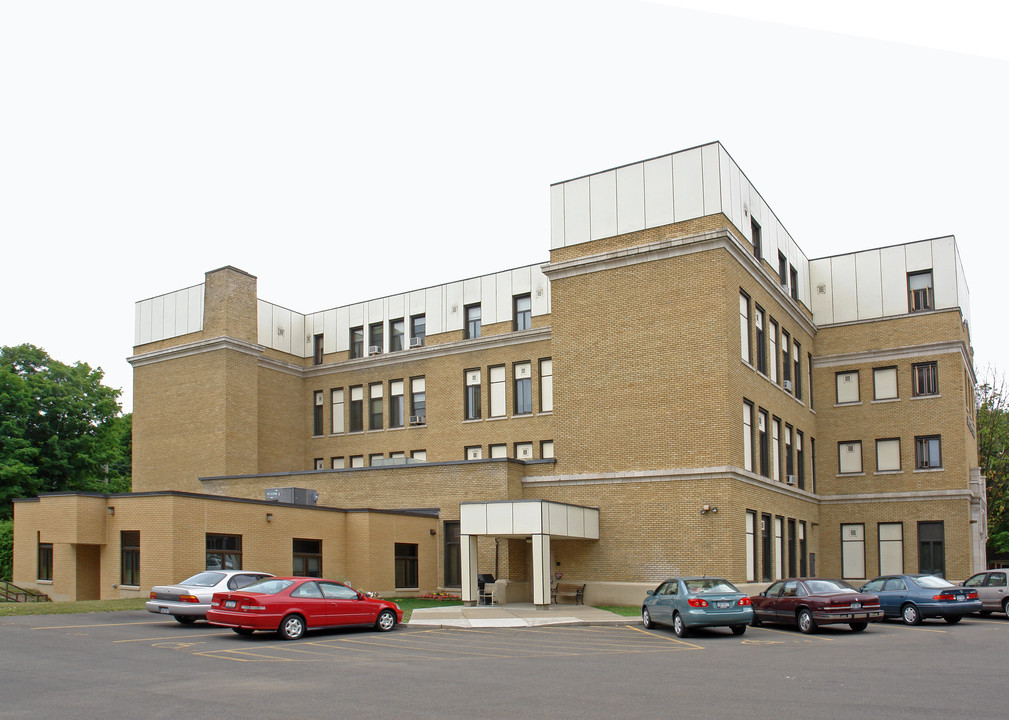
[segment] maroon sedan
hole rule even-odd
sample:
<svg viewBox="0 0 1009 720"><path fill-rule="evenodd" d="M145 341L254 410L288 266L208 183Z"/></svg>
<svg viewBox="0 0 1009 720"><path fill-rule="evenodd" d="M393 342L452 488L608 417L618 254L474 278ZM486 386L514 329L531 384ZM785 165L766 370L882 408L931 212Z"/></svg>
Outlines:
<svg viewBox="0 0 1009 720"><path fill-rule="evenodd" d="M764 622L797 625L803 633L814 633L819 625L847 623L853 631L863 631L869 622L879 621L884 617L877 595L860 592L843 580L816 578L794 578L775 582L767 590L751 598L754 615L752 625L757 626Z"/></svg>
<svg viewBox="0 0 1009 720"><path fill-rule="evenodd" d="M212 624L230 627L238 634L247 635L257 630L277 632L283 640L299 639L305 631L347 625L370 625L381 631L391 631L403 618L403 612L396 603L370 597L342 583L324 579L303 577L277 577L265 579L236 591L218 592L213 595L206 619Z"/></svg>

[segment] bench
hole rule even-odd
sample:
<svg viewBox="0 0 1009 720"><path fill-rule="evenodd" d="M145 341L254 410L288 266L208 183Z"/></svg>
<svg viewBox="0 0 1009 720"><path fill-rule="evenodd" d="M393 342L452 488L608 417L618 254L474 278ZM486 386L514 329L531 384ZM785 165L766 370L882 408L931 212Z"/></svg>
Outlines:
<svg viewBox="0 0 1009 720"><path fill-rule="evenodd" d="M559 598L572 598L575 604L584 604L584 593L585 585L569 584L559 584L554 587L552 594L552 598L553 602L557 602Z"/></svg>

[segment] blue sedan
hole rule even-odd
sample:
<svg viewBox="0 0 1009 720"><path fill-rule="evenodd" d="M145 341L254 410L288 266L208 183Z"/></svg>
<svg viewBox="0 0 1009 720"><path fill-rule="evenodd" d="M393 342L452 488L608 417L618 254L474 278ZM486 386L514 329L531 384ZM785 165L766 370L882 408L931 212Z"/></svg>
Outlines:
<svg viewBox="0 0 1009 720"><path fill-rule="evenodd" d="M954 624L960 621L964 615L980 611L983 605L975 590L957 586L939 577L929 574L900 574L875 578L862 586L861 591L878 595L885 618L901 618L907 625L919 625L925 617L942 617L947 623Z"/></svg>
<svg viewBox="0 0 1009 720"><path fill-rule="evenodd" d="M692 628L724 626L730 627L734 635L742 635L753 618L750 598L725 579L708 577L683 577L667 579L654 590L648 590L641 609L642 622L645 628L652 628L657 624L670 625L678 637L686 637Z"/></svg>

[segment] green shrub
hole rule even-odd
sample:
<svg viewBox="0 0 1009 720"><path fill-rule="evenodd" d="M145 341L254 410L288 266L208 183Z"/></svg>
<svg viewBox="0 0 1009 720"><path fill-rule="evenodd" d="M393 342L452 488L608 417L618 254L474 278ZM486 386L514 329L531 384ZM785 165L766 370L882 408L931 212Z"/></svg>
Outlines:
<svg viewBox="0 0 1009 720"><path fill-rule="evenodd" d="M13 565L13 520L0 520L0 581L12 581Z"/></svg>

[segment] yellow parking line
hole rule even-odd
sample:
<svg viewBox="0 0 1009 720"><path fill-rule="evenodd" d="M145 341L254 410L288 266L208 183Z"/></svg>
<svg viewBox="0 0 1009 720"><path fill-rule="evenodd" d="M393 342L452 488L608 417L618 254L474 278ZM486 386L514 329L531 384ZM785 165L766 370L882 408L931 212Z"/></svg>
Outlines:
<svg viewBox="0 0 1009 720"><path fill-rule="evenodd" d="M225 635L220 632L206 632L208 633L177 635L173 635L157 637L143 638L135 638L113 641L114 644L119 643L150 642L206 637L224 637Z"/></svg>
<svg viewBox="0 0 1009 720"><path fill-rule="evenodd" d="M678 638L672 637L668 637L656 635L644 629L628 625L626 628L640 632L652 637L684 645L692 649L697 649L704 650L705 648L684 641Z"/></svg>
<svg viewBox="0 0 1009 720"><path fill-rule="evenodd" d="M139 625L147 625L164 624L157 622L129 622L125 623L110 623L98 624L76 625L36 627L30 628L34 630L76 629L89 628L126 626Z"/></svg>
<svg viewBox="0 0 1009 720"><path fill-rule="evenodd" d="M799 637L806 639L816 639L826 641L833 641L833 638L827 637L813 633L809 634L803 634L799 631L786 631L768 627L762 624L755 629L768 632L789 635L795 637L797 632L799 633Z"/></svg>

